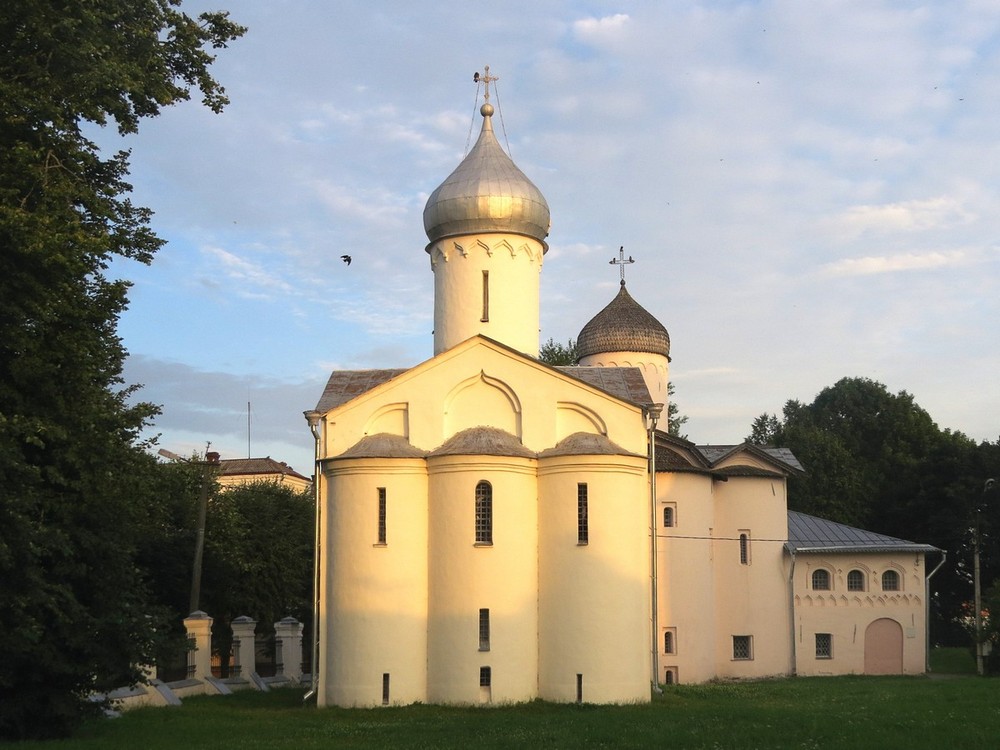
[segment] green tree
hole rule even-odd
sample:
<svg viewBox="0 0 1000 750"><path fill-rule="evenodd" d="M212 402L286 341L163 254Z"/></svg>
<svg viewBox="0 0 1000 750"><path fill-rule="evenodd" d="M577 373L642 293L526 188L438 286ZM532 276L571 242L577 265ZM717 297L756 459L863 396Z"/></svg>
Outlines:
<svg viewBox="0 0 1000 750"><path fill-rule="evenodd" d="M569 339L565 345L556 342L551 338L540 347L539 355L538 359L542 362L554 366L575 366L578 362L578 354L576 342L573 338Z"/></svg>
<svg viewBox="0 0 1000 750"><path fill-rule="evenodd" d="M781 419L765 413L757 418L751 428L751 440L790 448L807 470L805 476L789 478L789 507L840 522L932 545L949 552L949 564L934 577L932 632L940 642L957 642L964 636L960 624L962 604L971 600L971 530L974 507L982 491L983 478L997 475L1000 445L985 442L978 445L963 434L941 429L905 390L894 394L882 384L865 378L845 378L820 392L811 404L787 401ZM983 580L991 583L1000 573L1000 550L995 530L1000 530L1000 508L990 507L982 515L984 533Z"/></svg>
<svg viewBox="0 0 1000 750"><path fill-rule="evenodd" d="M667 392L669 400L667 405L668 429L669 434L680 438L687 439L687 435L681 434L681 428L688 420L688 416L680 414L679 406L672 397L675 393L675 389L672 382L668 382L667 387Z"/></svg>
<svg viewBox="0 0 1000 750"><path fill-rule="evenodd" d="M126 306L127 283L105 275L115 256L148 263L161 243L149 228L150 211L130 203L126 152L105 156L84 134L86 126L114 124L122 135L136 131L140 121L200 90L205 104L217 112L226 102L224 91L209 74L212 52L244 32L223 13L205 13L195 20L178 10L179 0L92 0L74 3L10 0L0 5L0 453L0 592L0 633L7 653L0 666L0 736L9 738L63 734L101 706L87 700L94 687L137 679L135 665L150 659L154 629L141 574L135 564L136 530L146 505L153 462L137 441L140 430L156 411L149 404L133 404L121 375L125 352L117 333L117 319Z"/></svg>
<svg viewBox="0 0 1000 750"><path fill-rule="evenodd" d="M258 633L273 632L273 623L289 615L304 623L310 622L312 607L312 591L314 524L314 506L311 492L297 492L285 485L263 481L226 488L218 488L210 498L206 531L202 586L201 608L214 618L213 629L214 647L227 663L231 642L230 622L237 616L247 615L258 621Z"/></svg>

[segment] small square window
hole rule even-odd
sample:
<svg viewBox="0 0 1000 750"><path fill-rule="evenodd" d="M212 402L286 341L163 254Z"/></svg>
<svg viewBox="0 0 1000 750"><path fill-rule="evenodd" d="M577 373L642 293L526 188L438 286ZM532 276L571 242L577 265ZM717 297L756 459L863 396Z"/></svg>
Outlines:
<svg viewBox="0 0 1000 750"><path fill-rule="evenodd" d="M832 659L832 634L828 633L815 633L815 650L817 659Z"/></svg>
<svg viewBox="0 0 1000 750"><path fill-rule="evenodd" d="M733 660L752 660L752 636L748 635L733 635Z"/></svg>

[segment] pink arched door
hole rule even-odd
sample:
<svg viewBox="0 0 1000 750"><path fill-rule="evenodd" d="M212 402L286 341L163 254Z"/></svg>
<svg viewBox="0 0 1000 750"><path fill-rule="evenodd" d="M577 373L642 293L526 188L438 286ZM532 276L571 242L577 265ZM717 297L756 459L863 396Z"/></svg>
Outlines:
<svg viewBox="0 0 1000 750"><path fill-rule="evenodd" d="M903 636L902 627L894 619L882 618L872 622L867 628L865 634L864 669L865 674L872 675L903 674Z"/></svg>

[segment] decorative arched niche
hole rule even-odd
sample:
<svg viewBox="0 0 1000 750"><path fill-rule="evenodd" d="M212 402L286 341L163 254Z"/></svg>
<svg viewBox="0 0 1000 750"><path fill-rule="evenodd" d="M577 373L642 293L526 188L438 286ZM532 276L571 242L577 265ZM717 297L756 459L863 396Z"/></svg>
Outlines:
<svg viewBox="0 0 1000 750"><path fill-rule="evenodd" d="M398 402L384 405L374 411L367 421L364 428L364 435L383 433L409 438L408 411L408 404L404 402Z"/></svg>
<svg viewBox="0 0 1000 750"><path fill-rule="evenodd" d="M515 435L519 440L522 436L521 403L516 393L508 384L481 371L479 374L457 384L445 398L444 407L444 424L445 436L448 437L470 427L486 426L495 427Z"/></svg>
<svg viewBox="0 0 1000 750"><path fill-rule="evenodd" d="M558 402L556 409L556 442L575 433L581 432L597 434L607 436L607 426L603 419L594 410L575 402Z"/></svg>

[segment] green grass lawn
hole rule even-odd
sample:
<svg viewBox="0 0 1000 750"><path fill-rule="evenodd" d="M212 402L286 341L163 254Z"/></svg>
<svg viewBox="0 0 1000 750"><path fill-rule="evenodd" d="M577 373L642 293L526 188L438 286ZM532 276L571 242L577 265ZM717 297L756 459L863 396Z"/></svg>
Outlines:
<svg viewBox="0 0 1000 750"><path fill-rule="evenodd" d="M616 706L558 705L539 702L490 708L415 706L374 709L320 709L302 705L302 691L293 689L187 699L180 708L150 708L133 711L120 718L88 724L74 740L22 744L25 750L60 748L175 750L180 747L289 748L304 750L315 748L586 748L653 747L676 748L873 748L886 749L996 747L1000 739L1000 680L961 676L948 679L875 677L794 678L768 681L672 687L649 704Z"/></svg>
<svg viewBox="0 0 1000 750"><path fill-rule="evenodd" d="M931 649L929 661L931 672L935 674L976 674L976 662L971 648L947 647L948 648L936 647Z"/></svg>

